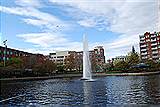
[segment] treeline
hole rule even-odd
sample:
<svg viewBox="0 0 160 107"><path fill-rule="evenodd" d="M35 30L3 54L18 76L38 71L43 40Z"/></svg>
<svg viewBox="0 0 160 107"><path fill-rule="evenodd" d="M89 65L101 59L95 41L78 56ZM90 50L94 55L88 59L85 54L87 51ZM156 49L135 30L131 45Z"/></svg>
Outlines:
<svg viewBox="0 0 160 107"><path fill-rule="evenodd" d="M141 72L152 71L156 71L160 70L160 62L158 61L154 61L151 59L142 60L140 59L140 55L136 52L132 52L130 53L126 56L126 60L117 60L110 63L107 63L105 66L105 71L109 71L124 72Z"/></svg>
<svg viewBox="0 0 160 107"><path fill-rule="evenodd" d="M3 78L20 77L36 76L40 76L53 75L56 73L57 66L56 65L53 61L48 60L44 60L41 62L37 62L36 58L33 58L33 57L26 60L26 58L22 58L18 57L16 58L11 58L11 59L6 61L5 68L4 66L4 62L1 62L0 65L0 77Z"/></svg>
<svg viewBox="0 0 160 107"><path fill-rule="evenodd" d="M4 68L4 62L0 62L0 78L4 78L21 77L26 77L43 76L52 76L57 74L74 73L80 73L82 70L82 63L77 61L71 54L70 56L65 59L64 63L55 63L54 61L47 59L49 58L40 59L35 56L24 57L20 57L12 58L6 61L5 66Z"/></svg>

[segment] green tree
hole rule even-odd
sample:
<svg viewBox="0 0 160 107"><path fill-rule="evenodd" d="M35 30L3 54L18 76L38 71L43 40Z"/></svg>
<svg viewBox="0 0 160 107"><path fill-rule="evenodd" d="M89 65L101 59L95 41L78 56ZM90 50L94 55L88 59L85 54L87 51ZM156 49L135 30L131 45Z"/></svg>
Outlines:
<svg viewBox="0 0 160 107"><path fill-rule="evenodd" d="M147 59L146 61L145 59L145 64L149 65L150 68L157 68L158 67L158 63L157 63L151 59Z"/></svg>
<svg viewBox="0 0 160 107"><path fill-rule="evenodd" d="M114 62L114 66L115 68L126 69L128 67L128 63L126 61L122 60L116 60L118 61Z"/></svg>
<svg viewBox="0 0 160 107"><path fill-rule="evenodd" d="M111 62L107 63L104 65L104 67L105 71L109 71L112 70L113 66L113 63Z"/></svg>
<svg viewBox="0 0 160 107"><path fill-rule="evenodd" d="M21 58L17 57L18 58L12 58L6 62L8 67L9 66L10 66L14 68L19 69L23 67L23 60Z"/></svg>
<svg viewBox="0 0 160 107"><path fill-rule="evenodd" d="M140 58L138 53L136 52L132 53L134 52L132 52L128 54L127 57L126 62L127 62L129 67L137 64L140 62Z"/></svg>
<svg viewBox="0 0 160 107"><path fill-rule="evenodd" d="M65 66L63 65L58 65L57 68L57 72L61 74L65 73Z"/></svg>

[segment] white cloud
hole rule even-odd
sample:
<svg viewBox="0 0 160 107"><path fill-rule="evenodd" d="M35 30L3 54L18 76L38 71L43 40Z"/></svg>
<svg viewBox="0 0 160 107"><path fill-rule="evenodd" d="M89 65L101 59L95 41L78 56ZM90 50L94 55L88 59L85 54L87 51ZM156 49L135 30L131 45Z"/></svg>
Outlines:
<svg viewBox="0 0 160 107"><path fill-rule="evenodd" d="M76 42L68 43L70 42L66 43L66 45L63 44L62 46L56 46L48 47L44 47L38 48L40 47L28 48L17 48L13 47L13 49L21 50L27 52L34 53L38 53L46 55L49 55L49 53L52 53L56 51L63 51L61 50L66 51L73 51L77 50L78 51L82 51L82 43L78 42Z"/></svg>
<svg viewBox="0 0 160 107"><path fill-rule="evenodd" d="M113 1L107 0L80 0L82 1L74 0L62 0L64 1L56 0L48 0L55 5L61 6L65 10L67 15L71 15L75 21L75 22L84 27L88 27L95 28L99 30L104 30L109 31L120 34L115 40L109 43L103 42L97 44L103 45L106 49L106 55L109 57L114 57L115 55L127 53L130 49L131 45L135 45L138 47L139 38L139 34L142 34L147 31L154 31L156 27L156 23L158 22L158 14L157 16L158 11L156 0L151 1L149 0L117 0ZM0 11L12 14L23 16L23 21L28 24L42 28L43 33L35 33L23 34L17 35L22 38L26 41L42 47L50 47L55 45L54 50L64 50L69 49L74 50L72 49L78 50L82 47L80 42L76 42L70 41L65 37L63 36L59 36L59 34L62 35L63 32L58 29L66 30L72 26L70 24L62 20L51 14L40 11L38 8L42 6L42 2L39 2L39 0L16 0L18 7L8 7L0 6ZM90 44L95 46L95 43ZM57 27L58 24L58 28Z"/></svg>
<svg viewBox="0 0 160 107"><path fill-rule="evenodd" d="M39 0L28 0L30 1L17 0L16 3L17 4L21 6L14 7L10 7L0 6L0 11L3 12L10 14L12 14L22 16L22 21L28 24L41 28L42 32L40 33L34 33L20 34L16 36L19 37L23 39L26 42L32 43L35 48L38 46L38 48L50 47L54 45L56 46L60 46L68 41L65 35L61 33L69 29L71 25L69 23L62 20L51 14L44 12L41 11L36 7L42 5L37 1ZM33 4L34 3L36 4Z"/></svg>
<svg viewBox="0 0 160 107"><path fill-rule="evenodd" d="M35 50L41 50L45 50L45 52L41 51L41 52L45 54L47 50L48 48L49 52L51 50L53 51L51 52L56 51L69 50L76 51L74 50L78 51L82 51L82 44L81 42L77 42L69 40L65 38L66 36L62 34L60 34L54 33L56 34L50 33L31 33L29 34L20 34L16 36L20 38L21 38L26 42L32 43L35 47ZM40 51L38 51L36 51L38 52Z"/></svg>
<svg viewBox="0 0 160 107"><path fill-rule="evenodd" d="M27 7L25 6L30 7L42 7L42 3L38 0L16 0L15 2L17 5Z"/></svg>
<svg viewBox="0 0 160 107"><path fill-rule="evenodd" d="M87 0L77 1L73 0L65 1L53 0L51 0L49 1L55 4L64 5L70 6L68 8L72 7L71 9L75 10L74 16L73 17L79 16L77 18L78 22L80 25L84 25L86 27L92 27L100 24L102 23L106 26L101 26L110 31L120 33L134 34L137 33L143 33L146 31L153 31L154 28L155 30L156 24L154 24L158 21L158 17L157 12L158 14L158 8L156 7L157 3L156 0L151 1L149 0L144 0L140 1L136 0L115 0L117 1L104 0L98 1L100 0L93 0L95 1ZM126 28L127 25L127 30ZM108 27L109 25L109 29Z"/></svg>
<svg viewBox="0 0 160 107"><path fill-rule="evenodd" d="M21 34L16 36L19 37L23 39L25 40L23 41L29 42L42 47L50 47L54 45L57 45L67 42L67 38L66 40L62 35L58 34L60 35L56 34L51 33L53 34L49 33L32 33L28 34Z"/></svg>
<svg viewBox="0 0 160 107"><path fill-rule="evenodd" d="M92 19L84 19L86 20L82 20L78 21L78 24L82 25L80 26L89 27L95 27L96 25L95 21Z"/></svg>
<svg viewBox="0 0 160 107"><path fill-rule="evenodd" d="M42 12L35 8L31 7L8 7L0 6L0 11L11 14L19 15L25 17L25 18L26 19L23 19L24 22L28 24L32 24L32 25L41 27L41 26L45 24L46 26L47 27L43 30L47 30L48 29L54 32L55 31L54 29L58 26L59 28L57 29L60 29L64 31L69 29L70 28L70 24L69 24L66 22L62 20L61 20L55 16L52 15L48 13ZM28 18L27 19L26 17L30 17Z"/></svg>
<svg viewBox="0 0 160 107"><path fill-rule="evenodd" d="M68 1L50 0L53 4L56 4L68 7L68 12L69 14L71 10L73 14L71 14L77 21L79 24L85 27L94 27L99 30L100 29L120 34L115 40L110 43L106 43L104 40L103 43L98 43L102 45L106 48L106 53L111 57L115 57L113 56L118 54L113 52L118 52L119 55L124 54L123 50L130 50L129 47L133 46L134 45L139 48L139 36L140 34L144 34L146 31L153 32L155 31L157 27L158 17L158 7L157 2L156 0L150 1L152 0L140 0L142 1L136 0L117 0L113 1L107 0L100 0L102 1L97 0L91 1L93 0L83 0L79 1L71 0Z"/></svg>
<svg viewBox="0 0 160 107"><path fill-rule="evenodd" d="M36 26L40 28L44 31L49 32L47 31L51 32L55 32L61 30L59 29L63 29L64 26L60 26L60 25L55 23L43 20L35 19L22 19L25 23L35 26ZM67 27L66 29L68 29Z"/></svg>

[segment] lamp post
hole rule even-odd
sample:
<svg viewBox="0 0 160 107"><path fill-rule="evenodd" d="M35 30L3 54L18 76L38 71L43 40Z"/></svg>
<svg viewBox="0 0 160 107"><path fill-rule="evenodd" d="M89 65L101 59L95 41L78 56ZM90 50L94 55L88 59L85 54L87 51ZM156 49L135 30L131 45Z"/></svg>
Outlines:
<svg viewBox="0 0 160 107"><path fill-rule="evenodd" d="M4 42L3 40L4 47L5 45L4 56L4 66L5 68L6 59L6 55L7 43L6 45L7 40L5 40Z"/></svg>

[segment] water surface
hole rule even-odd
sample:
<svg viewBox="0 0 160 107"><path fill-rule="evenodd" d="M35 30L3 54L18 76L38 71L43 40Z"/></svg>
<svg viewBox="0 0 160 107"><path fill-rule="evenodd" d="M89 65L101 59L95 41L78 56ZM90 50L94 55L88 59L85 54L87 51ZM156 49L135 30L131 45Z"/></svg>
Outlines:
<svg viewBox="0 0 160 107"><path fill-rule="evenodd" d="M43 106L52 106L56 107L71 106L83 106L87 107L100 106L105 106L110 105L108 106L131 105L137 104L142 105L149 105L147 104L156 105L160 105L160 75L156 75L152 76L109 76L101 78L96 78L94 82L89 82L83 81L78 78L70 79L55 79L43 80L33 81L5 82L1 82L1 92L0 99L1 101L0 106L4 105L9 106L38 106L36 107Z"/></svg>

